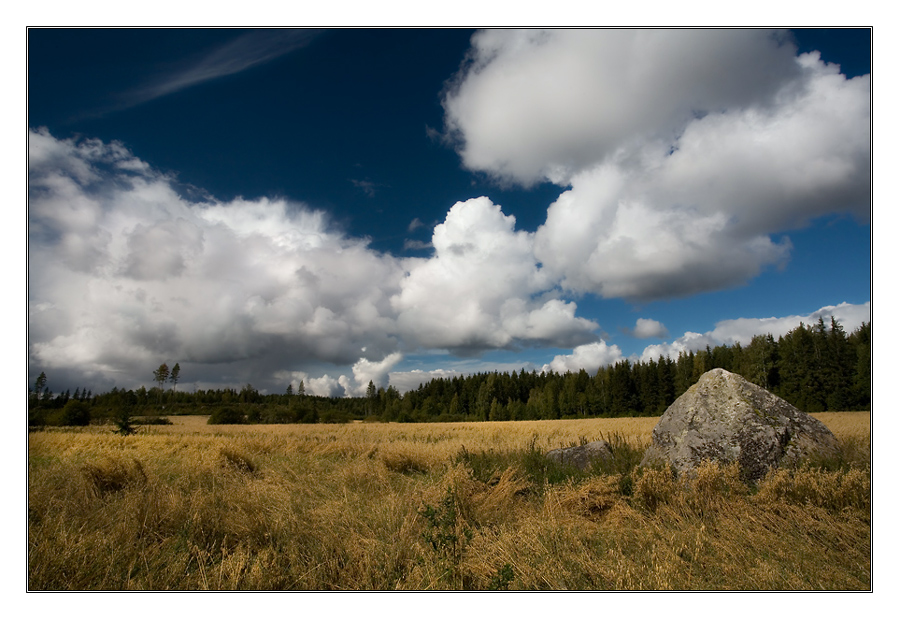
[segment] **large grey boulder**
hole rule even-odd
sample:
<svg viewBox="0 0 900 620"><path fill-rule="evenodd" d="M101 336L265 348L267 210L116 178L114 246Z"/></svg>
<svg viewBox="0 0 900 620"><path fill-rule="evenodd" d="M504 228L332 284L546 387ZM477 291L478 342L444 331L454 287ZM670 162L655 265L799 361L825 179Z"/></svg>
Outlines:
<svg viewBox="0 0 900 620"><path fill-rule="evenodd" d="M812 455L835 456L838 450L836 438L824 424L762 388L747 381L742 377L719 368L707 372L668 408L652 432L652 444L645 453L640 466L667 464L679 474L695 467L705 459L725 464L738 463L745 478L752 481L760 479L773 467L793 465Z"/></svg>
<svg viewBox="0 0 900 620"><path fill-rule="evenodd" d="M573 447L557 449L549 451L545 456L549 459L557 462L574 466L581 470L586 471L592 466L593 462L599 459L610 459L613 455L609 445L606 441L598 440L582 445Z"/></svg>

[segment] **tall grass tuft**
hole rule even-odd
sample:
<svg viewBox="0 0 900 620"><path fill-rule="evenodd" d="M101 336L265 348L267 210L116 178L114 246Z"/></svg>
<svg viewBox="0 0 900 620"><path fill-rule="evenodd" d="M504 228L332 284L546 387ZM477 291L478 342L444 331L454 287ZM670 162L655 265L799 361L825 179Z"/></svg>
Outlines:
<svg viewBox="0 0 900 620"><path fill-rule="evenodd" d="M834 510L854 509L859 511L868 512L871 506L871 485L870 474L868 470L829 471L807 467L796 470L781 469L772 471L761 481L756 499L759 503L772 503L778 501L784 501L797 504L814 506Z"/></svg>
<svg viewBox="0 0 900 620"><path fill-rule="evenodd" d="M144 484L147 479L143 466L139 460L134 459L129 463L119 458L107 458L101 460L84 463L81 467L81 472L87 485L89 493L101 496L122 490L130 486Z"/></svg>
<svg viewBox="0 0 900 620"><path fill-rule="evenodd" d="M257 471L257 467L251 458L245 453L238 449L228 447L220 449L220 454L223 467L236 472L254 475Z"/></svg>

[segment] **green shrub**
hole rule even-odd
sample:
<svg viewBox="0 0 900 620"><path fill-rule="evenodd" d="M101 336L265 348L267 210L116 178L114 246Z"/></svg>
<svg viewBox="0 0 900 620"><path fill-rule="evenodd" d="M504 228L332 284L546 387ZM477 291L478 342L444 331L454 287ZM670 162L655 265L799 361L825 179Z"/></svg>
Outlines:
<svg viewBox="0 0 900 620"><path fill-rule="evenodd" d="M47 423L48 413L46 409L35 407L29 408L29 426L38 427L42 427Z"/></svg>
<svg viewBox="0 0 900 620"><path fill-rule="evenodd" d="M136 432L136 429L133 424L134 421L130 409L126 407L121 409L117 416L113 419L117 427L116 432L124 436L130 435Z"/></svg>
<svg viewBox="0 0 900 620"><path fill-rule="evenodd" d="M233 407L223 407L213 412L206 423L210 424L243 424L247 421L244 413Z"/></svg>
<svg viewBox="0 0 900 620"><path fill-rule="evenodd" d="M455 462L463 464L471 471L473 478L482 482L489 483L498 479L503 472L510 468L519 469L537 489L542 489L546 483L551 485L573 480L583 480L592 474L579 469L575 466L567 463L561 463L547 458L543 452L535 445L538 438L534 437L527 448L518 450L500 452L492 450L476 452L469 452L463 447L456 456Z"/></svg>
<svg viewBox="0 0 900 620"><path fill-rule="evenodd" d="M351 417L345 412L337 410L327 410L318 417L318 423L335 424L341 424L348 423Z"/></svg>
<svg viewBox="0 0 900 620"><path fill-rule="evenodd" d="M70 400L63 408L61 414L61 424L67 426L85 426L89 424L91 419L90 406L85 402L77 400Z"/></svg>
<svg viewBox="0 0 900 620"><path fill-rule="evenodd" d="M452 489L448 488L444 497L437 507L426 504L417 512L427 523L422 537L431 547L436 561L448 586L454 589L466 589L471 586L467 577L461 567L461 563L465 549L472 540L474 535L459 512L458 498Z"/></svg>
<svg viewBox="0 0 900 620"><path fill-rule="evenodd" d="M514 578L514 572L512 567L509 563L505 563L492 577L488 586L488 590L509 590L509 587Z"/></svg>
<svg viewBox="0 0 900 620"><path fill-rule="evenodd" d="M613 433L606 437L599 437L607 442L612 453L612 459L599 459L593 463L593 473L606 475L619 474L626 476L631 474L637 468L643 457L644 449L630 445L620 433Z"/></svg>

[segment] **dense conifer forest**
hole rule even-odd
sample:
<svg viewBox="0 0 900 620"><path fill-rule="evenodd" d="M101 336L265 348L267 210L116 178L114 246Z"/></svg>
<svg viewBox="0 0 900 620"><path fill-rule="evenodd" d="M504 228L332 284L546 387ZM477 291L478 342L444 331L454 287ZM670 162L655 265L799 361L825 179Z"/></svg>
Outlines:
<svg viewBox="0 0 900 620"><path fill-rule="evenodd" d="M117 390L95 395L86 387L53 395L46 387L46 375L42 372L29 394L29 425L76 425L133 416L150 416L149 421L165 422L160 416L183 414L208 414L212 423L340 423L356 419L404 422L525 420L660 415L706 371L719 367L739 374L807 412L854 410L869 410L871 393L871 323L865 323L848 335L833 317L828 325L822 318L816 325L801 325L775 340L771 335L756 335L747 346L737 344L679 354L675 360L668 357L636 362L624 360L590 374L584 368L578 372L492 372L432 380L402 395L395 387L378 388L370 382L366 397L332 398L306 395L303 384L287 387L284 394L262 395L250 385L237 389L178 391L179 365L170 370L165 364L153 372L157 385L149 389Z"/></svg>

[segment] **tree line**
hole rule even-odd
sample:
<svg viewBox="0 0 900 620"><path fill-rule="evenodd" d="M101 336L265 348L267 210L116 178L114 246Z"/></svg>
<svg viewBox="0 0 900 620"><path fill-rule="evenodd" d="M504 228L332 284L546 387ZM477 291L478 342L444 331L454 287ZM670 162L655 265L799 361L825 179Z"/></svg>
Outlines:
<svg viewBox="0 0 900 620"><path fill-rule="evenodd" d="M488 372L450 378L435 378L402 395L395 387L378 388L370 381L365 397L326 397L307 395L302 380L296 388L289 384L282 394L262 394L249 383L240 389L177 391L181 367L163 364L152 372L156 387L125 390L114 388L109 392L95 395L83 388L53 396L46 387L47 377L42 371L29 395L29 423L33 425L56 424L86 424L93 420L115 420L124 412L133 415L209 414L211 423L293 423L346 422L352 419L401 422L523 420L660 415L707 370L723 367L780 396L803 411L869 410L871 403L871 323L867 321L849 335L833 317L828 325L822 318L814 325L802 324L776 340L770 335L756 335L745 347L738 343L682 353L674 360L667 356L644 361L623 360L590 374L585 370L561 373L552 371Z"/></svg>
<svg viewBox="0 0 900 620"><path fill-rule="evenodd" d="M871 322L866 322L849 335L833 317L828 325L822 318L814 325L802 324L776 340L770 335L756 335L745 347L738 343L682 353L674 360L667 356L644 361L623 360L600 369L592 376L585 370L561 373L550 371L491 372L451 378L435 378L402 396L390 387L369 394L373 416L387 421L525 420L625 416L658 416L708 370L720 368L736 373L783 398L803 411L869 410L871 403Z"/></svg>
<svg viewBox="0 0 900 620"><path fill-rule="evenodd" d="M307 395L303 381L295 388L289 384L283 394L263 395L249 383L240 388L199 389L189 392L176 390L180 377L180 365L176 363L171 369L165 363L153 371L154 387L133 389L112 388L109 392L94 395L88 390L52 394L47 387L47 375L42 371L29 394L29 426L60 425L68 426L122 420L123 414L140 422L161 422L161 416L189 414L209 415L213 423L341 423L364 417L367 413L367 402L362 398L342 398Z"/></svg>

